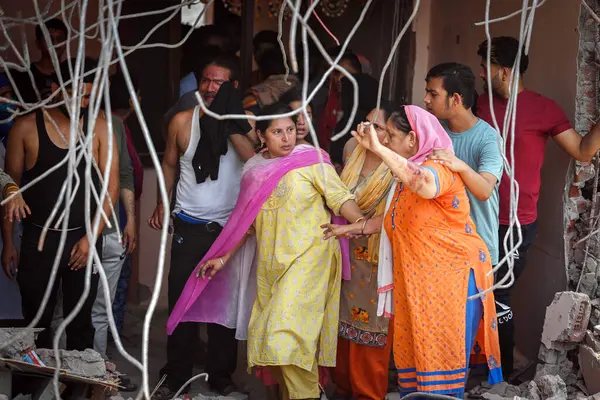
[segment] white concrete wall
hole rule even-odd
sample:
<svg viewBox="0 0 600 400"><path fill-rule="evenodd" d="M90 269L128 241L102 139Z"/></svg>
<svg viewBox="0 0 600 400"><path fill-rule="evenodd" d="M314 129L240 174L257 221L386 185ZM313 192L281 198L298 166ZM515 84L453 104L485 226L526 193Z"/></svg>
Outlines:
<svg viewBox="0 0 600 400"><path fill-rule="evenodd" d="M145 168L144 173L144 184L143 193L140 203L140 217L139 236L138 243L140 251L139 256L139 284L144 286L153 290L156 284L157 271L161 232L149 228L146 221L152 214L156 206L158 195L158 184L156 171L151 168ZM167 280L169 268L171 234L169 235L165 261L165 268L162 282L159 306L167 307Z"/></svg>
<svg viewBox="0 0 600 400"><path fill-rule="evenodd" d="M437 0L422 0L419 11L413 23L413 30L415 33L416 46L415 44L415 68L412 92L412 104L423 106L423 97L425 90L425 84L423 70L426 73L431 66L430 59L431 37L432 31L431 27L432 19L432 3Z"/></svg>

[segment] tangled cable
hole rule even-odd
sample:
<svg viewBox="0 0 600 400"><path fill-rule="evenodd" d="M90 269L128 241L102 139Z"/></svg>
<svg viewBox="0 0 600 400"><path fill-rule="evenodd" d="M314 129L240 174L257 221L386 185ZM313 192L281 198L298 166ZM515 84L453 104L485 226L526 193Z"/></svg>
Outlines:
<svg viewBox="0 0 600 400"><path fill-rule="evenodd" d="M193 28L178 43L147 43L157 29L179 15L180 9L198 0L191 0L159 10L121 16L122 0L98 0L98 20L89 22L86 17L90 0L61 1L61 10L50 14L51 0L43 9L33 0L35 16L26 18L5 16L0 9L0 29L8 42L1 50L13 50L18 62L9 62L0 56L0 63L14 89L17 100L2 98L0 100L19 106L23 111L15 110L9 119L0 122L4 123L21 115L37 110L65 105L70 112L71 124L70 132L62 132L46 111L46 116L69 144L67 156L57 165L35 180L22 187L19 192L25 191L63 165L67 164L67 176L51 214L44 227L44 233L52 227L61 229L61 236L49 281L39 311L28 327L35 327L47 305L56 278L60 258L63 254L72 198L81 184L85 190L86 233L90 241L97 236L101 217L110 227L111 221L99 211L93 216L91 210L94 203L100 211L108 194L109 174L102 176L92 154L92 136L102 103L108 116L111 112L109 93L109 67L116 64L120 65L158 180L160 199L168 210L169 199L159 159L137 97L125 58L129 54L141 49L154 47L175 48L182 45L192 34ZM514 143L519 77L520 52L529 53L535 13L547 0L523 0L522 9L502 18L490 19L491 0L486 0L485 20L474 25L484 25L487 41L491 41L490 24L521 15L519 39L521 45L510 80L510 92L502 131L491 106L493 125L498 132L498 143L504 162L505 172L510 180L510 225L503 243L505 255L491 273L507 263L509 273L491 287L470 298L479 298L492 289L510 287L514 281L513 267L515 254L522 241L517 212L519 186L515 179ZM262 120L304 113L313 143L319 148L318 137L307 113L307 106L326 82L329 74L335 70L341 72L353 85L353 105L348 124L331 139L336 140L349 133L358 105L358 85L353 76L338 64L364 19L374 0L367 0L351 31L343 41L339 53L332 59L308 22L320 0L311 1L304 14L300 12L301 0L284 0L279 15L279 43L283 50L283 17L285 6L291 9L289 59L292 72L298 72L299 68L295 45L299 29L303 52L303 68L308 71L310 54L308 49L309 37L330 66L310 93L308 73L304 74L302 85L302 106L292 112L275 116L219 115L207 109L200 95L196 92L198 103L205 113L217 119L243 119ZM42 101L37 87L33 87L40 101L26 104L10 70L27 71L33 83L29 53L25 39L22 53L10 36L12 31L24 38L24 28L29 25L38 25L49 48L53 65L58 74L59 89ZM135 399L150 398L148 368L149 333L163 278L168 234L169 216L166 212L163 218L156 275L153 291L143 325L141 362L127 352L119 337L111 307L107 307L109 326L119 353L140 370L143 376L142 387ZM59 398L58 378L60 367L58 344L60 336L82 307L90 291L92 266L96 267L99 273L105 299L110 298L107 280L100 255L92 245L87 262L85 288L76 306L59 327L53 342L57 367L54 379L55 395ZM159 14L169 15L151 29L139 43L130 46L122 45L118 30L119 21ZM419 11L421 1L416 0L411 14L394 41L379 79L377 109L381 102L385 77L401 41ZM81 88L84 76L95 74L90 105L90 116L87 129L80 129L78 122L82 97ZM86 38L98 40L102 45L97 68L83 74L83 63ZM68 33L65 42L54 45L43 22L60 15L65 22ZM70 42L77 40L76 64L70 66L70 76L61 76L56 46L65 46L70 60ZM487 46L487 85L491 88L491 46ZM414 393L404 398L423 397L445 399L449 396ZM112 150L112 125L108 117L109 149ZM101 188L97 191L92 182L94 173L101 181ZM83 162L86 168L84 176L78 176L77 168ZM65 88L72 85L74 95L70 96ZM74 22L73 16L78 9L80 18ZM205 375L201 374L192 378L187 384ZM198 25L202 17L201 13L193 25ZM490 91L488 95L491 105L494 100ZM114 211L112 222L118 227ZM43 246L44 235L40 239L39 248ZM1 343L1 349L11 343ZM584 7L591 11L586 3L582 0ZM64 100L55 101L60 94ZM291 70L286 62L286 73Z"/></svg>

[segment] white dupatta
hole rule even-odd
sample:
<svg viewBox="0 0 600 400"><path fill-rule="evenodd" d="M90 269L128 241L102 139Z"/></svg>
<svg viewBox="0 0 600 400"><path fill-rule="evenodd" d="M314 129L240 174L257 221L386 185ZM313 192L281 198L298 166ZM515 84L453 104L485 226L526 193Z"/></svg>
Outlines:
<svg viewBox="0 0 600 400"><path fill-rule="evenodd" d="M391 242L382 223L379 252L378 267L378 299L377 316L384 316L390 318L393 316L393 258ZM385 211L383 215L384 219L390 207L398 182L394 181L387 196Z"/></svg>

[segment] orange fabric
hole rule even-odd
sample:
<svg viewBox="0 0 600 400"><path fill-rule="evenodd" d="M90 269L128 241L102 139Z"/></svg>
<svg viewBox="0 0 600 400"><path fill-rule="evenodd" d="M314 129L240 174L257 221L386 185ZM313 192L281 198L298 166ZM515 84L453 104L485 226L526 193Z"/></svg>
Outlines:
<svg viewBox="0 0 600 400"><path fill-rule="evenodd" d="M352 341L339 337L338 341L336 367L333 372L333 380L336 385L338 393L347 397L352 397L358 400L380 400L386 397L388 385L388 371L391 354L393 331L393 321L390 322L388 332L388 340L385 347L374 347L358 344Z"/></svg>
<svg viewBox="0 0 600 400"><path fill-rule="evenodd" d="M258 105L257 94L253 91L251 90L243 99L243 108L246 110L250 108Z"/></svg>
<svg viewBox="0 0 600 400"><path fill-rule="evenodd" d="M494 277L485 275L491 271L490 258L485 244L477 234L475 226L469 215L470 209L463 182L459 176L440 164L426 162L422 165L431 170L437 177L439 192L435 199L425 200L413 192L398 185L383 225L392 243L394 270L394 360L398 370L399 386L403 393L418 391L445 394L457 393L465 389L467 371L467 355L465 342L467 294L470 270L474 271L475 280L479 291L491 287ZM493 293L489 292L482 298L485 319L480 323L475 347L480 354L485 354L488 365L494 374L501 377L496 315Z"/></svg>

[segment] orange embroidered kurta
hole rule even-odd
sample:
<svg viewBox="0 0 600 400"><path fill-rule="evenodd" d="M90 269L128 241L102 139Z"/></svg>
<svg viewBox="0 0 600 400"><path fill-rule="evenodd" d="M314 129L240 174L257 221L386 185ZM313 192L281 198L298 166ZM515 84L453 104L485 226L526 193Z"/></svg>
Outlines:
<svg viewBox="0 0 600 400"><path fill-rule="evenodd" d="M470 272L473 271L478 293L493 285L490 258L485 244L476 233L476 228L469 215L470 208L464 185L459 175L452 172L444 166L431 162L427 162L422 165L434 173L438 187L438 194L435 199L427 200L398 184L385 218L384 227L392 245L394 276L394 358L401 392L406 393L417 391L444 394L455 394L464 391L468 368L468 355L472 349L466 349L467 310L466 306ZM480 324L474 348L480 356L484 355L490 370L490 383L502 381L495 306L493 292L488 292L481 300L483 307L483 319Z"/></svg>

